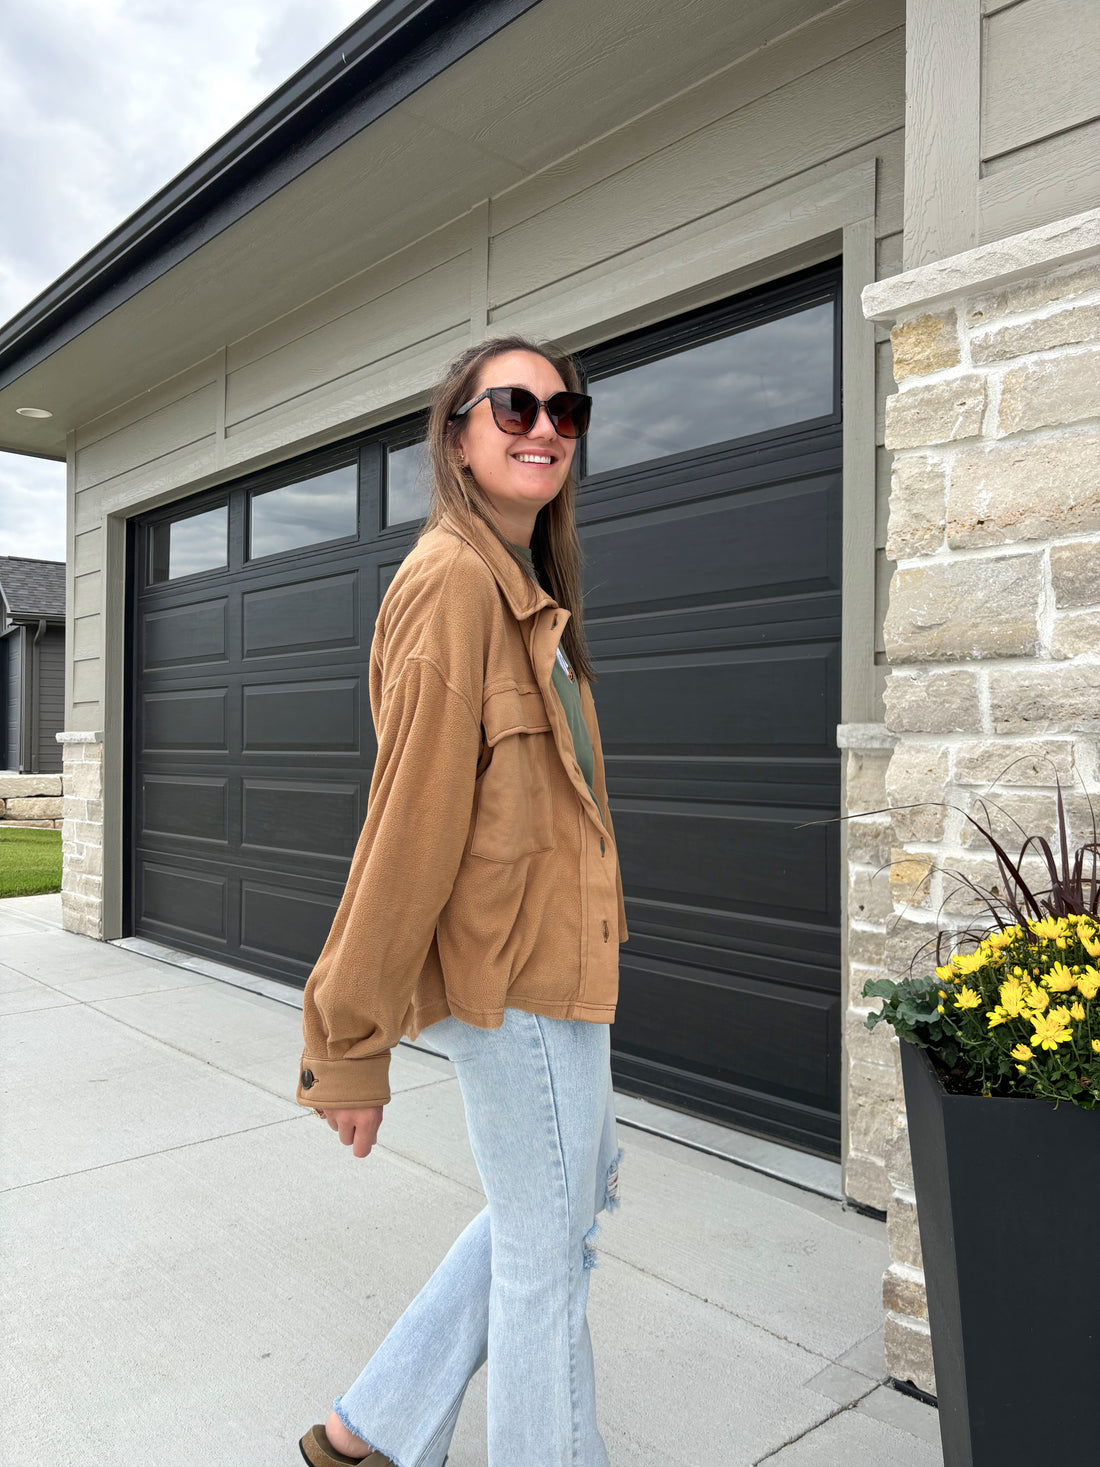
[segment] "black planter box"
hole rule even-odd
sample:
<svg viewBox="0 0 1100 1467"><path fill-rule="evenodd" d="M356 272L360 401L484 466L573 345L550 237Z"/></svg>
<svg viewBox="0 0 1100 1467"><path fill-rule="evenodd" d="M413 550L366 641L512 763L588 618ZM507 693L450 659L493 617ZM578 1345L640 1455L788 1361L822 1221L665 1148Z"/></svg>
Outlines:
<svg viewBox="0 0 1100 1467"><path fill-rule="evenodd" d="M1100 1461L1096 1405L1100 1374L1100 1111L1019 1098L988 1098L948 1094L923 1049L901 1043L902 1066L926 1285L945 1467L1045 1467Z"/></svg>

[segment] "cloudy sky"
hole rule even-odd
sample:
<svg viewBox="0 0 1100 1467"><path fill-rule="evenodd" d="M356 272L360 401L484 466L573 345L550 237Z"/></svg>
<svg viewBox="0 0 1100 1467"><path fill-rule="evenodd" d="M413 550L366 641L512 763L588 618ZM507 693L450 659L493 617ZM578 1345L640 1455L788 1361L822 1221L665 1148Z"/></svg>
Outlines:
<svg viewBox="0 0 1100 1467"><path fill-rule="evenodd" d="M37 0L32 4L6 6L0 36L0 296L0 321L5 323L359 15L374 7L370 0ZM0 452L0 554L64 560L64 465Z"/></svg>

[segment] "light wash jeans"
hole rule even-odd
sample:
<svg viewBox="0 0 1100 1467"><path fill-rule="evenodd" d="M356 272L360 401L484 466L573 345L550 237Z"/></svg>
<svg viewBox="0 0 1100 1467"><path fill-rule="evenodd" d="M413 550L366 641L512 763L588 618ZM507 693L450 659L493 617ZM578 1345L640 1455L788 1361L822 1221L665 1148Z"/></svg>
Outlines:
<svg viewBox="0 0 1100 1467"><path fill-rule="evenodd" d="M611 1082L609 1025L581 1020L560 1020L506 1007L502 1028L486 1031L449 1016L422 1031L421 1039L453 1061L465 1108L470 1142L488 1203L471 1221L352 1384L332 1405L345 1426L401 1467L442 1467L469 1381L487 1359L488 1467L610 1467L607 1450L597 1427L592 1345L586 1317L589 1271L595 1262L596 1213L617 1208L619 1158Z"/></svg>

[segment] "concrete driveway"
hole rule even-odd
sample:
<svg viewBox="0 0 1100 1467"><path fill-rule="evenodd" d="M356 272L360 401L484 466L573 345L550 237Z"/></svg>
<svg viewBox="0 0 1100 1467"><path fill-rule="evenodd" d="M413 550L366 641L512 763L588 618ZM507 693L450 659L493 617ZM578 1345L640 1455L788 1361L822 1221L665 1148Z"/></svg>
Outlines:
<svg viewBox="0 0 1100 1467"><path fill-rule="evenodd" d="M259 993L127 948L62 932L57 896L0 902L3 1328L6 1460L16 1467L301 1467L296 1438L329 1408L483 1202L453 1071L448 1061L403 1044L393 1058L393 1099L372 1156L356 1161L323 1122L293 1102L301 1029L296 990L261 981ZM624 1123L620 1209L604 1215L589 1303L602 1426L615 1467L934 1467L941 1463L936 1411L885 1386L879 1285L888 1257L884 1227L830 1199ZM485 1467L484 1370L472 1382L451 1451L451 1467ZM625 1095L620 1116L639 1111Z"/></svg>

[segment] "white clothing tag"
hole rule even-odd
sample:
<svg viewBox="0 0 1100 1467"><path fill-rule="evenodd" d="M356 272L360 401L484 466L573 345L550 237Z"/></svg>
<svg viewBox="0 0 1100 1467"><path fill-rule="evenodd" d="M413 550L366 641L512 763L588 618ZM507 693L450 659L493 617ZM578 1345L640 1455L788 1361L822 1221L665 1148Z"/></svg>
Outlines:
<svg viewBox="0 0 1100 1467"><path fill-rule="evenodd" d="M571 682L575 681L575 675L559 644L556 654L559 663Z"/></svg>

